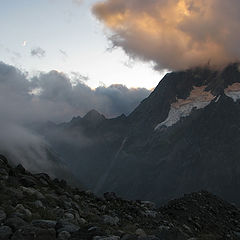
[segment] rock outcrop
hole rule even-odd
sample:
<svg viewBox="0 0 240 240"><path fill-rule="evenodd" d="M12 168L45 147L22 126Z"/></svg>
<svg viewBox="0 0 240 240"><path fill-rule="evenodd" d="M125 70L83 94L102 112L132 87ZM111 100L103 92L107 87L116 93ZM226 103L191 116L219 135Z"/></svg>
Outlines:
<svg viewBox="0 0 240 240"><path fill-rule="evenodd" d="M14 167L10 166L6 158L0 155L0 240L52 240L56 239L61 240L147 240L178 240L223 239L240 239L240 212L238 208L205 191L186 195L180 199L170 201L167 205L157 208L153 202L143 201L128 201L118 197L113 193L105 193L103 197L98 197L90 192L71 187L64 180L52 179L45 173L33 174L24 169L21 165Z"/></svg>

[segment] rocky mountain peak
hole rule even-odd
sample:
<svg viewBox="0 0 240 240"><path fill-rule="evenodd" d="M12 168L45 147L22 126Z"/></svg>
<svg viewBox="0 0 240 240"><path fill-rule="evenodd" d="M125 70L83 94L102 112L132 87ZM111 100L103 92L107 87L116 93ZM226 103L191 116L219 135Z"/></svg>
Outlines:
<svg viewBox="0 0 240 240"><path fill-rule="evenodd" d="M83 120L93 123L98 123L106 119L104 115L101 114L97 111L93 109L94 110L89 111L83 118Z"/></svg>

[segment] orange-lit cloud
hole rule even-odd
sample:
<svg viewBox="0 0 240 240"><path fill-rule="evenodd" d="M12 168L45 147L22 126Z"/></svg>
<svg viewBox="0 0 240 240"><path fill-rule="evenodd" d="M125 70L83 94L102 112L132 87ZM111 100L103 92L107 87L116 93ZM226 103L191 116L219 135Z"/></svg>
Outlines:
<svg viewBox="0 0 240 240"><path fill-rule="evenodd" d="M154 61L157 69L164 69L164 68L176 70L183 69L195 66L204 65L209 62L213 66L221 66L240 59L240 31L238 30L240 22L240 0L136 0L106 0L98 3L93 7L93 13L104 23L106 27L110 29L110 38L114 45L121 47L131 56L146 61Z"/></svg>

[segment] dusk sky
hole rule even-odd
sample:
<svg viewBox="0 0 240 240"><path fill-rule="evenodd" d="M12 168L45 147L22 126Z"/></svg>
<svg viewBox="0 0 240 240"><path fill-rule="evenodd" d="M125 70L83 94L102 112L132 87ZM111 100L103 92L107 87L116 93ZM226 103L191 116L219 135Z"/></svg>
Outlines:
<svg viewBox="0 0 240 240"><path fill-rule="evenodd" d="M34 75L40 71L47 72L51 70L55 70L71 75L75 72L89 78L86 84L93 88L104 85L108 86L115 83L125 85L128 87L144 87L150 89L156 86L162 77L164 73L153 70L151 62L146 63L131 60L120 47L111 51L106 50L112 46L105 33L108 31L104 25L98 21L91 11L93 3L102 2L98 0L87 0L83 1L71 0L1 0L0 17L1 36L0 43L0 61L14 66L24 71L28 72L30 76Z"/></svg>

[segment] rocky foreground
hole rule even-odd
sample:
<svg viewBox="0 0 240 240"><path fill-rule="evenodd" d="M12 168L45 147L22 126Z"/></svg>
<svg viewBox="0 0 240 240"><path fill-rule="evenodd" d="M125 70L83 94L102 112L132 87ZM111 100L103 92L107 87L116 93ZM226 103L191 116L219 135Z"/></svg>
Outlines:
<svg viewBox="0 0 240 240"><path fill-rule="evenodd" d="M187 195L180 199L170 201L167 205L157 209L154 203L143 201L130 201L124 200L118 197L113 193L105 193L103 198L96 197L94 194L71 187L64 181L56 179L52 179L45 173L33 174L25 170L23 166L11 167L8 163L5 157L0 155L0 240L10 239L13 240L50 240L54 239L63 240L69 239L74 240L80 239L107 240L133 240L137 239L144 240L167 240L226 239L240 239L240 213L239 209L232 205L207 192L200 192Z"/></svg>

